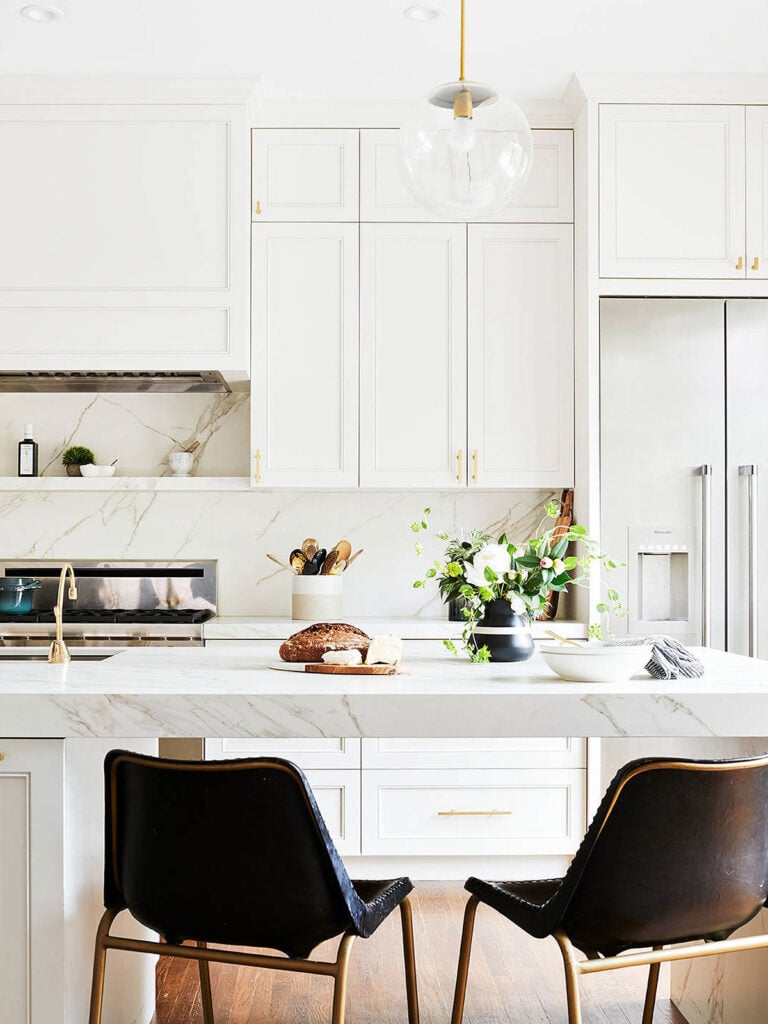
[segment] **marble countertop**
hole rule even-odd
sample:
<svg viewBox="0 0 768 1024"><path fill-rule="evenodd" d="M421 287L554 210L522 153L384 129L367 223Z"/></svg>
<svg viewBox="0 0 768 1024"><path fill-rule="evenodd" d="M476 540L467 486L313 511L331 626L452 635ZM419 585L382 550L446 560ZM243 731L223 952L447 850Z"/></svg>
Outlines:
<svg viewBox="0 0 768 1024"><path fill-rule="evenodd" d="M266 648L145 649L130 649L95 664L79 661L64 666L10 660L19 653L10 648L0 655L0 737L315 737L670 736L768 736L768 663L713 651L697 651L707 668L703 679L660 682L644 674L622 684L585 684L559 680L537 655L527 663L477 665L449 656L409 658L406 673L393 677L333 677L272 670L268 664L276 659L276 650Z"/></svg>
<svg viewBox="0 0 768 1024"><path fill-rule="evenodd" d="M293 620L287 617L218 616L205 623L203 627L205 640L281 640L308 626L309 622ZM347 620L371 635L396 635L405 640L422 640L456 638L462 634L462 623L442 618L377 618L350 616ZM533 627L534 637L545 637L544 631L550 628L569 638L586 638L587 624L570 620L557 620L553 622L534 622Z"/></svg>

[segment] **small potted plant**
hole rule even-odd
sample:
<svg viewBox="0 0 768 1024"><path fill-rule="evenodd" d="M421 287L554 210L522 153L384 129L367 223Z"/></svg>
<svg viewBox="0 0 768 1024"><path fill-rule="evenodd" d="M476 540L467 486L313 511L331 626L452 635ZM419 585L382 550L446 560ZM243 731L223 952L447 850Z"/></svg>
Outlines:
<svg viewBox="0 0 768 1024"><path fill-rule="evenodd" d="M504 534L496 540L479 530L453 538L442 532L437 536L448 543L444 559L435 561L414 587L421 588L430 580L436 580L442 596L447 599L463 598L465 625L462 636L464 649L473 661L522 661L532 656L534 647L530 629L530 622L544 613L549 595L588 583L590 567L596 565L608 571L617 567L589 536L583 526L575 524L569 526L554 526L518 545L511 543ZM597 607L602 612L621 610L618 594L609 588L607 599L610 605L604 603ZM411 524L412 531L418 533L428 530L429 509L425 509L421 519ZM559 503L549 502L545 510L545 519L557 520ZM582 555L568 554L571 543L581 544ZM453 641L444 641L451 653L458 653ZM419 555L423 546L417 542L416 549Z"/></svg>
<svg viewBox="0 0 768 1024"><path fill-rule="evenodd" d="M93 452L88 448L84 446L71 446L63 454L62 459L62 463L65 467L68 476L82 476L80 466L93 464L95 460Z"/></svg>

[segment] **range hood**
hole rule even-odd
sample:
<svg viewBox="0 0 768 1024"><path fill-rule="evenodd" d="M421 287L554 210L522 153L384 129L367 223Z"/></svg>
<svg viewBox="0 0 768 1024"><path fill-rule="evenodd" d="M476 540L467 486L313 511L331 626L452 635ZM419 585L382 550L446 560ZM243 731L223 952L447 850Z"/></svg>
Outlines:
<svg viewBox="0 0 768 1024"><path fill-rule="evenodd" d="M20 372L0 372L0 393L16 392L52 393L59 392L154 393L226 393L232 390L219 371L164 371L158 372L108 371L24 371Z"/></svg>

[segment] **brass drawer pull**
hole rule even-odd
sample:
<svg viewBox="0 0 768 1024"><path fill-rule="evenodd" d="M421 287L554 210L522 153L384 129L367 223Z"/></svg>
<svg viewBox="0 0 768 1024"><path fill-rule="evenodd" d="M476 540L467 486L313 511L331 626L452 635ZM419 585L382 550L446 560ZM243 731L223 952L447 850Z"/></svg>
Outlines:
<svg viewBox="0 0 768 1024"><path fill-rule="evenodd" d="M463 450L459 449L456 456L457 464L457 470L456 479L458 483L462 483L463 471Z"/></svg>
<svg viewBox="0 0 768 1024"><path fill-rule="evenodd" d="M742 270L744 266L743 257L739 256L735 266L736 271L740 271Z"/></svg>
<svg viewBox="0 0 768 1024"><path fill-rule="evenodd" d="M5 754L0 752L0 762L2 762L5 758Z"/></svg>
<svg viewBox="0 0 768 1024"><path fill-rule="evenodd" d="M489 810L455 810L451 809L446 811L438 811L438 816L509 816L513 813L508 810L499 810L495 809Z"/></svg>
<svg viewBox="0 0 768 1024"><path fill-rule="evenodd" d="M261 215L262 213L262 209L260 201L261 200L257 200L255 206L255 214L257 215Z"/></svg>
<svg viewBox="0 0 768 1024"><path fill-rule="evenodd" d="M472 481L476 484L478 480L478 471L479 453L478 449L474 449L473 456L472 455L473 463Z"/></svg>
<svg viewBox="0 0 768 1024"><path fill-rule="evenodd" d="M759 268L759 257L755 256L752 263L751 268L752 271L757 271Z"/></svg>
<svg viewBox="0 0 768 1024"><path fill-rule="evenodd" d="M255 482L260 484L261 478L261 452L258 448L255 453Z"/></svg>

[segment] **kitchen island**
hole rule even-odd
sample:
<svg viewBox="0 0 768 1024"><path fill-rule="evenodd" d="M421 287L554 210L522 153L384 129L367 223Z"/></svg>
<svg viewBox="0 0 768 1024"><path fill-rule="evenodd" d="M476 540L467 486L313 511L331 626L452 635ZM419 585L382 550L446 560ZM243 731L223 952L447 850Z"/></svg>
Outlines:
<svg viewBox="0 0 768 1024"><path fill-rule="evenodd" d="M621 684L579 683L560 680L538 657L521 664L472 665L464 657L413 655L404 664L404 672L396 677L330 677L275 670L269 666L277 661L277 644L274 651L221 649L123 651L102 661L75 661L63 666L19 660L19 650L0 651L0 735L7 737L105 738L134 737L485 737L577 735L587 737L759 737L768 735L768 663L712 650L695 649L706 668L702 679L660 681L643 674Z"/></svg>
<svg viewBox="0 0 768 1024"><path fill-rule="evenodd" d="M158 737L357 738L547 737L640 738L695 740L702 757L724 737L745 738L768 736L768 663L708 650L697 651L705 666L703 679L662 682L643 674L623 684L586 684L559 680L537 656L523 664L472 665L465 659L408 652L403 673L394 677L329 677L272 669L278 647L270 648L133 649L99 660L74 661L63 666L23 659L30 651L9 648L0 652L0 816L8 847L21 852L0 862L0 891L7 925L0 940L0 985L10 1019L40 1024L80 1024L86 1017L92 942L100 905L103 846L103 801L101 763L107 750L118 745L152 753ZM119 953L109 967L106 1018L113 1024L149 1024L154 996L152 965L148 959ZM714 983L698 964L698 976L683 974L676 989L692 1024L709 1024L717 1007L708 993L723 989L723 975L715 968ZM746 1009L738 1024L753 1022Z"/></svg>

